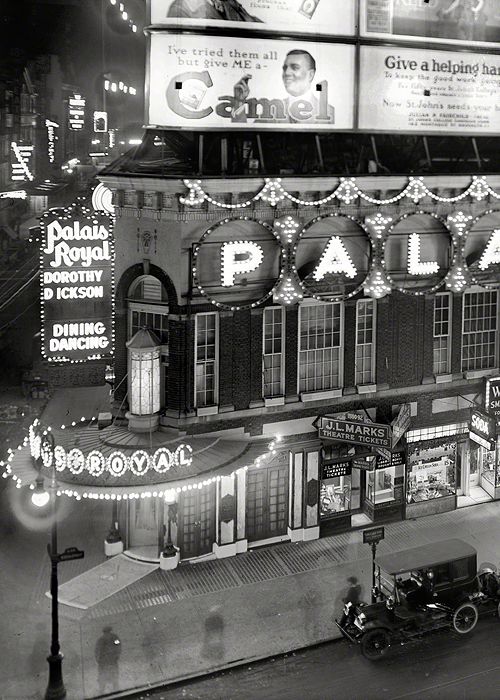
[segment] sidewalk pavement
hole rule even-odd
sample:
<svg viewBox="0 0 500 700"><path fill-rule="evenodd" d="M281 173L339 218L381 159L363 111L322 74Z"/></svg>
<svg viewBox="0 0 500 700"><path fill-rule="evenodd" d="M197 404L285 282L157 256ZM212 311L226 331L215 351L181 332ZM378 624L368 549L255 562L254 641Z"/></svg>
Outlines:
<svg viewBox="0 0 500 700"><path fill-rule="evenodd" d="M84 700L103 696L120 697L124 691L156 686L290 651L339 636L333 618L339 614L352 576L362 585L362 599L369 600L371 583L371 549L363 544L360 530L305 543L286 543L258 549L223 560L207 560L194 564L182 563L176 571L164 572L158 569L88 609L59 605L61 651L64 655L63 674L69 700ZM0 700L37 700L43 698L48 676L47 656L50 642L50 603L45 594L49 586L50 568L46 551L47 527L29 517L21 490L10 483L0 495L0 616L0 647L3 656L0 666ZM498 565L500 557L500 500L437 515L385 525L386 538L379 546L379 552L389 552L456 536L470 542L478 551L478 564L488 561ZM59 549L72 545L85 550L85 558L59 564L59 577L61 584L104 562L103 537L109 523L109 503L102 501L80 501L62 496L59 513ZM120 658L114 665L107 643L115 634L119 639ZM82 407L81 397L73 390L71 398ZM101 659L100 674L95 656ZM68 411L61 400L58 406Z"/></svg>
<svg viewBox="0 0 500 700"><path fill-rule="evenodd" d="M358 531L304 543L287 543L259 549L227 559L183 564L173 572L156 571L85 611L60 604L60 640L64 657L63 672L69 699L80 700L108 695L117 698L126 690L148 688L286 652L339 636L332 619L339 613L352 576L356 576L363 588L362 598L369 599L371 582L371 553ZM0 585L0 611L3 621L0 632L3 661L0 672L1 700L42 699L47 679L46 657L50 636L50 603L44 595L49 583L49 567L42 533L29 537L24 531L16 532L9 548L28 553ZM487 561L498 564L500 553L500 502L491 502L443 514L386 525L386 538L379 546L381 553L453 537L463 538L478 549L478 564ZM101 536L106 515L102 503L80 504L68 509L62 530L65 544L84 546L86 559L59 565L61 580L67 580L104 560ZM98 675L95 647L106 626L120 639L121 653L117 668L105 662ZM4 539L0 553L4 570L6 556ZM30 558L34 560L35 573L28 573ZM67 507L75 503L66 498Z"/></svg>

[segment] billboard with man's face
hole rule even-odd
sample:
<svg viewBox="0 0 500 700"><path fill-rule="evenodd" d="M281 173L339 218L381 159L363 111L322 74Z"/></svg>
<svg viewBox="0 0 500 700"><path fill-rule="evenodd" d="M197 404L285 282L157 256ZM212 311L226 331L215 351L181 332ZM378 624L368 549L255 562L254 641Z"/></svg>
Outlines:
<svg viewBox="0 0 500 700"><path fill-rule="evenodd" d="M361 35L389 40L393 38L430 42L448 42L457 44L485 46L500 42L500 4L498 0L361 0Z"/></svg>
<svg viewBox="0 0 500 700"><path fill-rule="evenodd" d="M353 128L354 80L354 46L348 45L244 38L154 33L151 37L148 119L150 126L193 129L220 128L226 130L233 128L247 129L257 125L259 129L314 130L344 130Z"/></svg>
<svg viewBox="0 0 500 700"><path fill-rule="evenodd" d="M229 29L233 28L266 31L278 33L289 32L304 34L312 34L353 36L355 31L355 0L151 0L151 24L177 28L194 27L201 28L205 27Z"/></svg>

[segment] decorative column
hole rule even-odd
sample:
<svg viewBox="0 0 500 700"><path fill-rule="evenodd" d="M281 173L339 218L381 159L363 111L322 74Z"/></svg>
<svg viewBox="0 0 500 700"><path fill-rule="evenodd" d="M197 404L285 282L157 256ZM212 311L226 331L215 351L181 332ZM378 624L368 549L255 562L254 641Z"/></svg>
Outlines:
<svg viewBox="0 0 500 700"><path fill-rule="evenodd" d="M288 533L292 542L313 540L319 538L319 450L290 453L290 500Z"/></svg>
<svg viewBox="0 0 500 700"><path fill-rule="evenodd" d="M143 328L138 331L126 345L128 349L128 390L129 410L126 415L129 422L129 429L134 432L153 432L158 428L159 422L160 398L160 363L161 345L159 340L150 330Z"/></svg>
<svg viewBox="0 0 500 700"><path fill-rule="evenodd" d="M213 545L213 551L218 559L236 555L238 551L236 540L237 528L237 508L236 485L236 475L230 475L221 477L218 483L217 496L216 541Z"/></svg>

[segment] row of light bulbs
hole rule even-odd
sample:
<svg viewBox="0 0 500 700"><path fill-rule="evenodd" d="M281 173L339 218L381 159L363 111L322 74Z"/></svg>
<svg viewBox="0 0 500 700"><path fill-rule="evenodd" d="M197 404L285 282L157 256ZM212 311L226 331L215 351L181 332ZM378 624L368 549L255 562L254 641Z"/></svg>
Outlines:
<svg viewBox="0 0 500 700"><path fill-rule="evenodd" d="M113 492L110 487L106 493L89 490L81 492L69 488L58 488L56 492L57 496L65 495L79 500L83 499L104 500L127 500L162 497L167 497L174 493L179 494L187 491L200 490L213 483L221 482L221 475L217 475L195 483L191 483L172 488L150 490L141 492ZM17 452L27 448L29 444L29 438L26 436L21 444L15 450L8 448L8 457L6 462L0 460L0 465L3 469L2 477L6 479L10 477L15 482L16 488L20 488L24 485L21 477L14 473L12 467L12 462ZM265 466L269 460L276 455L278 445L282 439L278 434L269 444L267 452L257 457L252 466L258 468ZM232 477L244 473L248 470L249 466L242 466L225 476ZM82 416L79 422L73 421L70 427L74 427L79 423L91 423L95 421L95 415L90 420ZM30 431L40 425L39 419L37 417L30 427ZM52 427L47 427L43 434L53 431ZM70 426L61 425L60 430ZM32 483L29 488L35 488Z"/></svg>
<svg viewBox="0 0 500 700"><path fill-rule="evenodd" d="M183 180L184 184L189 190L188 196L179 196L180 203L189 206L199 206L205 201L221 208L230 209L238 209L250 207L252 202L261 200L274 207L279 203L286 199L301 206L320 206L337 199L348 205L352 203L359 198L370 204L379 205L393 204L405 198L410 199L416 204L426 196L437 202L446 203L454 203L462 200L468 196L480 201L489 195L500 200L500 195L492 189L485 177L473 176L471 184L459 195L452 197L442 197L436 194L425 185L423 177L410 177L408 183L403 190L391 198L379 199L369 196L358 187L355 178L340 178L340 182L334 191L325 197L315 200L304 200L296 197L285 190L281 183L281 178L265 178L265 184L254 196L243 202L230 204L216 200L204 191L200 180Z"/></svg>

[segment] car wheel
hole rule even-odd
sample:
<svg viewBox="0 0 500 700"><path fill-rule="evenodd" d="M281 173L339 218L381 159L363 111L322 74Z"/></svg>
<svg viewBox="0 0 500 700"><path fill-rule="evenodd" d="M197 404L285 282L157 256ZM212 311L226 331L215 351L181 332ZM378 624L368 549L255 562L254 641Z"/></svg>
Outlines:
<svg viewBox="0 0 500 700"><path fill-rule="evenodd" d="M371 661L378 660L385 654L390 645L390 635L385 629L376 629L366 632L361 641L361 650L364 657Z"/></svg>
<svg viewBox="0 0 500 700"><path fill-rule="evenodd" d="M478 611L475 605L469 602L465 602L456 609L453 615L453 626L456 632L460 634L466 634L472 631L476 625L478 620Z"/></svg>

